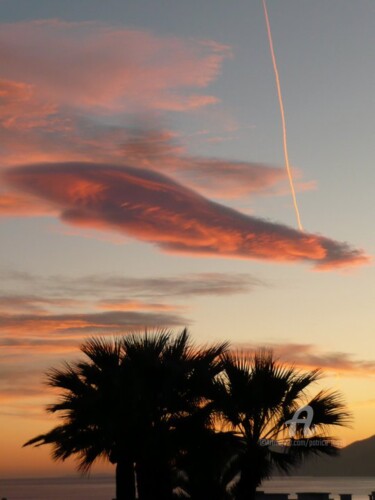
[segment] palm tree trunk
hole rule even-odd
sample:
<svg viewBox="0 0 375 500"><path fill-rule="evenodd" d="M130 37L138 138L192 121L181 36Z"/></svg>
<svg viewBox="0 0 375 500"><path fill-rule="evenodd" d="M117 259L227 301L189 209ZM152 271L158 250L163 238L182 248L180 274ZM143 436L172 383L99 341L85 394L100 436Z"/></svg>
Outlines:
<svg viewBox="0 0 375 500"><path fill-rule="evenodd" d="M246 486L248 487L241 489L243 488L239 488L236 493L235 498L237 500L255 500L256 496L256 492L257 486L253 485L254 486L248 485Z"/></svg>
<svg viewBox="0 0 375 500"><path fill-rule="evenodd" d="M116 500L135 500L135 481L134 466L132 461L128 459L120 459L116 465Z"/></svg>
<svg viewBox="0 0 375 500"><path fill-rule="evenodd" d="M139 500L170 500L172 497L172 488L170 482L170 478L167 468L156 461L151 462L147 460L137 462L136 470Z"/></svg>
<svg viewBox="0 0 375 500"><path fill-rule="evenodd" d="M262 481L260 475L254 466L250 465L242 468L241 472L241 476L239 482L237 486L236 497L235 495L236 500L255 500L256 496L256 492Z"/></svg>
<svg viewBox="0 0 375 500"><path fill-rule="evenodd" d="M235 495L235 499L238 500L255 500L256 494L256 490L257 486L253 485L246 484L246 486L242 484L241 486L240 484Z"/></svg>

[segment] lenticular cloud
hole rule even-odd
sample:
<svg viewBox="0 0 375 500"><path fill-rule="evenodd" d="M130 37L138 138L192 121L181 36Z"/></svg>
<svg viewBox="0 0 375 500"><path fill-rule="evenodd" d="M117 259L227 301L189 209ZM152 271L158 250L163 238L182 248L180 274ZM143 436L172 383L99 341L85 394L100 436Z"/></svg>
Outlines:
<svg viewBox="0 0 375 500"><path fill-rule="evenodd" d="M357 265L369 260L362 250L353 248L346 243L339 242L319 235L300 232L284 225L247 215L206 198L163 175L154 171L117 165L71 162L72 163L36 164L9 169L5 175L6 181L19 191L37 197L47 210L56 209L63 220L69 223L102 230L114 230L153 244L166 251L191 255L256 259L281 262L310 261L317 269L325 269Z"/></svg>

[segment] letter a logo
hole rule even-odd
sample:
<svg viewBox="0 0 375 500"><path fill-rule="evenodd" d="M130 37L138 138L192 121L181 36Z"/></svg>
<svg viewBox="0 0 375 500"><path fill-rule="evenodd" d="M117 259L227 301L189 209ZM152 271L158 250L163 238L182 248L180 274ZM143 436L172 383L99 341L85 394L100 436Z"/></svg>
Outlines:
<svg viewBox="0 0 375 500"><path fill-rule="evenodd" d="M294 437L297 431L297 424L303 424L303 437L312 437L313 432L310 428L312 423L313 417L314 412L312 406L306 405L295 412L292 418L286 421L285 424L289 426L289 433L290 437ZM306 417L301 419L300 414L306 412Z"/></svg>

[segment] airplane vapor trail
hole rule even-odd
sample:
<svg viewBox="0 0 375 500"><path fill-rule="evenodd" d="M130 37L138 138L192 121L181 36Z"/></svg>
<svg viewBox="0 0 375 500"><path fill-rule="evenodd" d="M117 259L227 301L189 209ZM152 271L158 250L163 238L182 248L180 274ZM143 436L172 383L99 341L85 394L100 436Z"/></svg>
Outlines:
<svg viewBox="0 0 375 500"><path fill-rule="evenodd" d="M285 161L285 164L287 172L295 211L299 230L303 231L303 228L298 207L294 185L289 159L287 140L287 135L285 115L278 70L274 49L271 30L267 8L266 4L266 0L262 0L266 24L269 43L271 55L275 77L280 110L283 135L283 145Z"/></svg>

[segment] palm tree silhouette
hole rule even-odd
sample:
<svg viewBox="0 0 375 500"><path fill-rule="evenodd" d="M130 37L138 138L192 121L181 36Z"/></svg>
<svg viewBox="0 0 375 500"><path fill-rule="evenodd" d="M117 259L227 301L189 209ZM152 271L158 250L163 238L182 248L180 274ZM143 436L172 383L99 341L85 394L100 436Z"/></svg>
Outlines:
<svg viewBox="0 0 375 500"><path fill-rule="evenodd" d="M176 461L184 442L180 429L201 412L209 402L213 392L213 381L222 368L220 357L226 351L227 343L199 349L192 344L186 329L174 337L169 331L129 335L119 339L91 338L82 345L81 350L87 359L74 364L67 364L61 369L53 369L48 374L48 385L63 390L59 400L46 409L62 418L62 423L47 433L38 436L27 442L25 446L51 444L53 448L53 458L60 461L74 455L78 459L79 469L84 473L89 471L93 463L99 458L106 458L116 465L116 500L134 500L138 484L138 497L143 500L160 499L167 500L173 496Z"/></svg>
<svg viewBox="0 0 375 500"><path fill-rule="evenodd" d="M328 433L333 426L347 425L350 417L339 394L321 391L309 400L307 391L320 377L319 369L304 373L277 363L271 351L260 351L250 358L229 352L227 343L201 348L194 346L186 329L174 337L169 331L129 335L114 339L91 338L81 346L85 359L48 372L47 381L50 386L61 390L60 399L46 409L62 418L62 423L48 432L32 439L24 445L53 445L53 459L62 460L75 455L82 473L88 472L97 459L104 458L116 465L116 500L167 500L177 497L176 486L184 497L199 500L208 498L241 500L254 498L256 489L264 479L270 476L275 466L287 472L308 455L316 453L334 454L337 450L334 440ZM307 403L312 417L310 424L313 436L305 435L306 419L296 418Z"/></svg>
<svg viewBox="0 0 375 500"><path fill-rule="evenodd" d="M239 472L234 490L235 500L254 499L257 487L270 475L275 467L287 472L311 454L336 454L338 449L333 438L328 434L332 427L347 425L350 421L350 416L339 393L335 392L321 391L312 398L308 398L307 389L320 378L321 373L318 369L305 373L298 372L295 368L278 363L271 350L260 350L250 358L240 354L226 353L223 358L225 369L217 385L217 410L225 427L241 439L242 446L236 457ZM285 423L289 420L295 421L294 415L298 409L307 405L311 407L313 416L310 428L313 436L304 434L305 421L295 423L294 433L290 433L290 428Z"/></svg>

